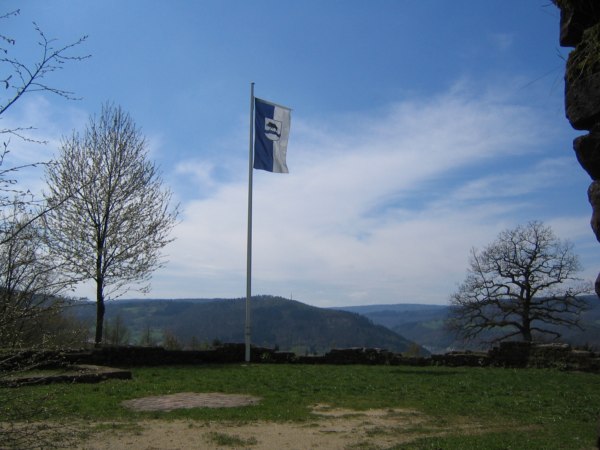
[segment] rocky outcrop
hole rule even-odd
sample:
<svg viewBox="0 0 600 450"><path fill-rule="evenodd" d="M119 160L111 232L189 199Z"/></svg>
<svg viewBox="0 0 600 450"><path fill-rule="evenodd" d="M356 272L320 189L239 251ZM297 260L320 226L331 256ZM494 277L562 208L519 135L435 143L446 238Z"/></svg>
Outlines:
<svg viewBox="0 0 600 450"><path fill-rule="evenodd" d="M596 0L553 0L561 12L560 35L560 45L575 48L569 55L565 75L565 109L567 118L574 129L590 131L589 133L575 139L573 145L578 162L593 180L588 192L588 196L592 209L591 227L600 243L600 3ZM600 274L595 283L596 292L600 297Z"/></svg>
<svg viewBox="0 0 600 450"><path fill-rule="evenodd" d="M598 22L597 18L600 13L599 6L595 0L554 0L555 4L560 8L561 12L560 39L560 45L568 47L575 47L581 41L584 31Z"/></svg>

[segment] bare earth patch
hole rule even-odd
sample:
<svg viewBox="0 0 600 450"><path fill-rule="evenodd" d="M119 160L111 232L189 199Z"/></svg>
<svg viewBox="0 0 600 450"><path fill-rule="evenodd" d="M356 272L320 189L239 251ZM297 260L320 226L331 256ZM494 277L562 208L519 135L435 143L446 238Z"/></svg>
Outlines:
<svg viewBox="0 0 600 450"><path fill-rule="evenodd" d="M261 421L240 424L235 422L179 420L172 421L150 420L138 422L134 427L118 424L104 424L103 431L95 432L76 448L94 450L141 449L145 450L210 449L238 448L262 450L281 449L320 449L385 448L395 444L404 443L426 436L439 436L451 432L476 433L488 431L475 424L437 424L434 419L417 411L405 409L375 409L363 411L334 408L321 404L313 408L314 420L302 423L277 423ZM173 395L132 400L126 402L128 407L144 410L169 410L177 408L242 406L259 402L259 398L247 396L235 396L218 393L181 393Z"/></svg>
<svg viewBox="0 0 600 450"><path fill-rule="evenodd" d="M141 398L126 401L122 403L125 407L139 411L168 411L176 409L203 408L222 408L247 406L257 404L260 400L260 398L245 395L241 395L217 393L191 393L187 392L168 395Z"/></svg>

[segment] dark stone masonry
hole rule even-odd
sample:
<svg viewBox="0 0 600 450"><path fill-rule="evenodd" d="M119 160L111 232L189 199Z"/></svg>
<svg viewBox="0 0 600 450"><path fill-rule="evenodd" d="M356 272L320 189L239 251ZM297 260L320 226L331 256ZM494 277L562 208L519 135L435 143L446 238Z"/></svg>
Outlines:
<svg viewBox="0 0 600 450"><path fill-rule="evenodd" d="M575 139L573 145L578 162L589 175L592 181L588 189L588 198L592 207L591 228L600 243L600 0L553 0L561 11L560 32L560 45L566 47L574 47L568 58L565 74L565 108L567 119L575 130L587 130L588 134L583 135ZM595 283L596 294L600 297L600 273Z"/></svg>
<svg viewBox="0 0 600 450"><path fill-rule="evenodd" d="M280 352L269 348L253 347L251 353L251 360L253 364L269 363L274 364L326 364L343 365L358 364L367 365L442 366L457 367L462 366L481 367L532 368L549 368L593 372L600 373L600 356L592 351L575 349L567 344L539 344L523 342L505 342L487 352L453 352L425 357L406 356L381 349L371 348L358 348L334 349L324 355L312 356L302 356L287 352ZM67 351L27 352L2 359L6 362L0 365L0 372L13 369L12 365L21 366L23 361L40 360L51 366L80 366L84 365L129 368L141 366L194 365L245 363L245 344L225 344L215 349L198 351L190 350L169 350L159 347L108 347L77 351Z"/></svg>

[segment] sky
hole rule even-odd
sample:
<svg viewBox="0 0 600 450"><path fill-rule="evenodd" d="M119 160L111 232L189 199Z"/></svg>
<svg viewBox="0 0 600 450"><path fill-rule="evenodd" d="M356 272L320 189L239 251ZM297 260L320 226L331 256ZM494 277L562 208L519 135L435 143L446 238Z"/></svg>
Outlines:
<svg viewBox="0 0 600 450"><path fill-rule="evenodd" d="M3 0L3 11L21 10L18 16L3 21L2 33L16 39L12 54L32 63L39 55L34 21L57 48L88 36L71 54L92 56L84 61L69 63L46 79L51 85L75 92L76 102L41 93L29 93L2 116L2 126L33 126L30 136L47 141L44 145L11 140L11 164L52 160L58 153L62 137L84 129L89 117L99 113L103 103L112 102L127 111L146 137L151 155L181 212L171 243L163 251L165 266L153 273L151 290L146 296L130 290L125 298L229 298L246 296L246 255L250 82L255 82L255 96L293 108L287 160L289 175L254 171L252 293L277 295L322 307L398 303L446 304L466 275L470 250L484 248L503 230L534 220L544 221L562 239L571 240L584 268L581 277L594 281L599 268L599 247L589 225L591 209L586 197L590 179L576 161L571 142L578 134L565 119L563 97L565 60L570 50L559 47L559 12L550 0L351 0L253 1L115 0L91 1L41 0ZM20 172L18 180L37 192L43 190L43 169ZM73 295L95 298L92 284L79 285Z"/></svg>

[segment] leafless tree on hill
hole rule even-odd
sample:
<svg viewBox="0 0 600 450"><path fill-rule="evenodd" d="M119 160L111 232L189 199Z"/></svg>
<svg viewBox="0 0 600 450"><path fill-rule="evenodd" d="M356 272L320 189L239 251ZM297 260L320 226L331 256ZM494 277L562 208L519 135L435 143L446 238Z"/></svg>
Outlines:
<svg viewBox="0 0 600 450"><path fill-rule="evenodd" d="M482 251L472 250L467 277L450 299L451 309L448 327L464 338L472 339L485 332L495 332L493 342L518 337L525 341L532 341L536 334L560 338L556 326L579 327L580 313L586 308L586 303L579 295L592 292L592 284L576 277L581 268L577 255L573 251L573 245L557 238L551 228L537 221L501 232L495 241Z"/></svg>

